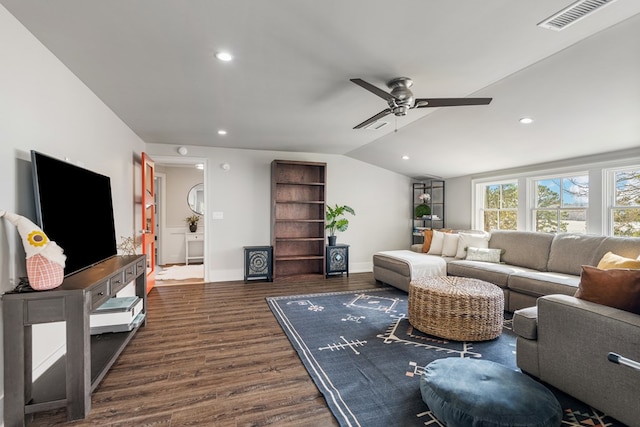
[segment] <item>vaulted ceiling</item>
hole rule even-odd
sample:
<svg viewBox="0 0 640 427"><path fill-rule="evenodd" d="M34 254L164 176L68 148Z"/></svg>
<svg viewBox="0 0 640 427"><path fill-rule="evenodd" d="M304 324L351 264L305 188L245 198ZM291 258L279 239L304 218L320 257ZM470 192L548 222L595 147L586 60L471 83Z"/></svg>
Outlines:
<svg viewBox="0 0 640 427"><path fill-rule="evenodd" d="M412 177L437 176L446 178L638 147L640 143L640 0L616 0L558 32L536 25L571 4L573 0L514 1L510 0L385 1L379 0L106 0L0 0L5 7L146 142L250 149L342 154ZM389 115L380 120L389 123L378 130L352 128L387 107L386 101L349 81L359 77L387 91L386 81L403 75L412 78L415 97L493 97L491 105L413 109L404 117ZM226 50L235 56L231 62L218 61L214 54ZM525 116L535 119L529 126L518 123Z"/></svg>

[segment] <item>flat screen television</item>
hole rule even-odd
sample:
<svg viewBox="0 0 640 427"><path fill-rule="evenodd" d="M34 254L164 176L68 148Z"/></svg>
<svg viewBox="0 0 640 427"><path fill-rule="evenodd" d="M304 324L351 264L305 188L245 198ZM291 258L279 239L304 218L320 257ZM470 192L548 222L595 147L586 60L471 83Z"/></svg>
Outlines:
<svg viewBox="0 0 640 427"><path fill-rule="evenodd" d="M31 154L36 213L36 220L50 240L55 241L63 250L66 256L65 277L96 264L117 254L117 245L116 241L110 178L86 169L32 150Z"/></svg>

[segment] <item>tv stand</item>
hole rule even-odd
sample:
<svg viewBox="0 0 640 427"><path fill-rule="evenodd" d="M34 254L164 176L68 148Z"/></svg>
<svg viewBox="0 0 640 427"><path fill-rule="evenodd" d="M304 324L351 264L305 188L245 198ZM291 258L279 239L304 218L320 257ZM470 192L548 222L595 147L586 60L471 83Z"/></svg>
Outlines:
<svg viewBox="0 0 640 427"><path fill-rule="evenodd" d="M146 313L146 255L115 256L66 278L60 286L52 290L16 293L8 292L2 296L4 344L4 408L5 426L10 427L25 425L25 415L66 406L68 420L86 418L91 408L91 395L138 329L124 332L90 336L90 314L98 307L135 279L135 294L143 300L142 313ZM32 379L32 325L59 321L66 321L66 354L33 383Z"/></svg>

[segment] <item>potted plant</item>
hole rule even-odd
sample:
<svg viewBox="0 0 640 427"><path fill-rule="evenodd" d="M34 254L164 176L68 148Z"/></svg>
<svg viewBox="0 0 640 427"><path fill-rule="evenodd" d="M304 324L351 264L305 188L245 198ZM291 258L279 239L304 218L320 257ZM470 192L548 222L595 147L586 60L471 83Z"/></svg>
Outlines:
<svg viewBox="0 0 640 427"><path fill-rule="evenodd" d="M326 212L326 222L325 229L329 230L329 237L328 235L329 246L335 246L336 242L336 238L335 234L337 231L342 232L347 230L349 223L348 219L344 218L345 213L349 213L355 216L355 211L350 207L346 205L340 206L336 204L335 206L327 205Z"/></svg>
<svg viewBox="0 0 640 427"><path fill-rule="evenodd" d="M431 214L431 208L428 203L431 198L430 194L426 193L422 193L417 198L423 202L415 207L415 215L417 219L421 219Z"/></svg>
<svg viewBox="0 0 640 427"><path fill-rule="evenodd" d="M185 221L188 225L189 229L192 233L197 231L197 227L200 216L195 214L185 218Z"/></svg>

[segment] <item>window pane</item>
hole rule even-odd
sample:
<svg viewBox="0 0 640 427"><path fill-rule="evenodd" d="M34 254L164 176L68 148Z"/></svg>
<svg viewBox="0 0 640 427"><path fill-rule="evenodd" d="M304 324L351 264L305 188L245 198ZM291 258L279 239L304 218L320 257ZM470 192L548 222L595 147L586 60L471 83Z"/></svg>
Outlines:
<svg viewBox="0 0 640 427"><path fill-rule="evenodd" d="M546 208L560 207L560 178L552 179L537 181L536 184L537 191L536 198L537 203L535 207Z"/></svg>
<svg viewBox="0 0 640 427"><path fill-rule="evenodd" d="M512 184L504 184L502 187L502 208L518 208L518 188L517 184L510 183Z"/></svg>
<svg viewBox="0 0 640 427"><path fill-rule="evenodd" d="M485 211L484 214L484 230L489 232L490 231L498 229L498 212L496 211Z"/></svg>
<svg viewBox="0 0 640 427"><path fill-rule="evenodd" d="M517 211L500 211L500 230L517 230Z"/></svg>
<svg viewBox="0 0 640 427"><path fill-rule="evenodd" d="M615 173L615 202L616 206L640 206L640 171L636 170L634 171L623 171Z"/></svg>
<svg viewBox="0 0 640 427"><path fill-rule="evenodd" d="M614 219L613 219L614 236L635 237L640 237L640 208L631 208L629 209L614 209L613 213Z"/></svg>
<svg viewBox="0 0 640 427"><path fill-rule="evenodd" d="M538 210L536 213L536 232L556 232L558 228L558 214L556 210L546 211L542 210Z"/></svg>
<svg viewBox="0 0 640 427"><path fill-rule="evenodd" d="M561 210L560 213L561 217L560 230L561 232L582 233L582 234L586 233L586 210Z"/></svg>
<svg viewBox="0 0 640 427"><path fill-rule="evenodd" d="M499 209L500 205L500 185L487 185L485 188L485 209Z"/></svg>
<svg viewBox="0 0 640 427"><path fill-rule="evenodd" d="M589 185L588 176L579 176L562 179L563 192L562 199L562 207L584 207L588 206Z"/></svg>

